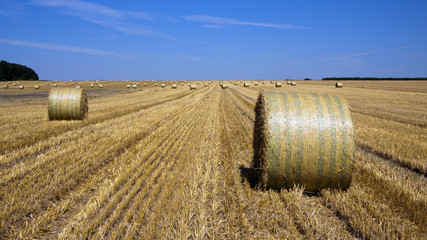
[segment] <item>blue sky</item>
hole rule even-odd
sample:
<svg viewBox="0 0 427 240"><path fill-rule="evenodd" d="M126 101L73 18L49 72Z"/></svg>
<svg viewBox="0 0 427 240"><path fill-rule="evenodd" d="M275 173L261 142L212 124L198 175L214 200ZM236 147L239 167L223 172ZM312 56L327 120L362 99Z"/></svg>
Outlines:
<svg viewBox="0 0 427 240"><path fill-rule="evenodd" d="M41 79L75 80L98 79L138 80L253 79L301 79L305 78L320 79L324 77L427 77L427 0L275 0L263 1L247 0L225 1L189 0L173 1L151 0L146 1L132 0L124 1L103 0L0 0L0 59L29 66L36 71Z"/></svg>

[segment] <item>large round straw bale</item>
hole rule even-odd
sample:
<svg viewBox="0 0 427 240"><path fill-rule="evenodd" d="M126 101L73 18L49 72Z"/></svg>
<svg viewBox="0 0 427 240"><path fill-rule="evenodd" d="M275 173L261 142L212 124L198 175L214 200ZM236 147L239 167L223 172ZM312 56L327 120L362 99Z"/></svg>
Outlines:
<svg viewBox="0 0 427 240"><path fill-rule="evenodd" d="M339 96L313 93L279 93L267 92L259 95L255 110L256 115L254 131L254 159L253 166L256 170L260 187L276 189L285 188L289 189L296 185L304 186L306 192L315 192L323 188L338 188L345 189L349 187L352 175L355 148L353 126L349 108L345 100Z"/></svg>
<svg viewBox="0 0 427 240"><path fill-rule="evenodd" d="M209 85L206 83L204 83L204 87L207 87Z"/></svg>
<svg viewBox="0 0 427 240"><path fill-rule="evenodd" d="M161 84L161 88L165 88L165 84Z"/></svg>
<svg viewBox="0 0 427 240"><path fill-rule="evenodd" d="M275 86L277 87L281 87L282 86L281 82L276 82Z"/></svg>
<svg viewBox="0 0 427 240"><path fill-rule="evenodd" d="M94 86L95 85L91 83L90 86L90 88L93 88Z"/></svg>
<svg viewBox="0 0 427 240"><path fill-rule="evenodd" d="M195 90L196 89L196 85L190 85L190 90Z"/></svg>
<svg viewBox="0 0 427 240"><path fill-rule="evenodd" d="M103 85L102 84L98 84L99 89L100 88L103 88Z"/></svg>
<svg viewBox="0 0 427 240"><path fill-rule="evenodd" d="M49 120L82 120L87 117L88 109L88 99L84 89L68 88L52 88L49 93L48 102L48 112Z"/></svg>
<svg viewBox="0 0 427 240"><path fill-rule="evenodd" d="M177 84L172 84L172 89L177 89Z"/></svg>
<svg viewBox="0 0 427 240"><path fill-rule="evenodd" d="M341 83L336 83L335 86L337 88L342 88L343 86L343 84Z"/></svg>
<svg viewBox="0 0 427 240"><path fill-rule="evenodd" d="M256 82L253 84L256 86L258 86L258 83Z"/></svg>
<svg viewBox="0 0 427 240"><path fill-rule="evenodd" d="M14 86L16 86L16 83L11 84Z"/></svg>
<svg viewBox="0 0 427 240"><path fill-rule="evenodd" d="M227 84L223 84L222 87L222 89L228 89L228 85Z"/></svg>
<svg viewBox="0 0 427 240"><path fill-rule="evenodd" d="M130 88L131 86L132 85L128 84L127 83L126 88Z"/></svg>
<svg viewBox="0 0 427 240"><path fill-rule="evenodd" d="M138 86L139 85L134 84L133 86L132 84L132 88L136 89Z"/></svg>
<svg viewBox="0 0 427 240"><path fill-rule="evenodd" d="M35 84L34 89L36 89L36 90L40 88L37 84L36 86Z"/></svg>
<svg viewBox="0 0 427 240"><path fill-rule="evenodd" d="M249 83L244 83L244 87L249 87Z"/></svg>
<svg viewBox="0 0 427 240"><path fill-rule="evenodd" d="M293 83L291 81L287 81L287 85L291 85Z"/></svg>
<svg viewBox="0 0 427 240"><path fill-rule="evenodd" d="M22 85L18 87L20 88L18 89L24 89L24 86Z"/></svg>
<svg viewBox="0 0 427 240"><path fill-rule="evenodd" d="M50 85L49 81L48 83L47 81L46 85Z"/></svg>
<svg viewBox="0 0 427 240"><path fill-rule="evenodd" d="M6 89L10 87L8 85L4 85L4 89Z"/></svg>
<svg viewBox="0 0 427 240"><path fill-rule="evenodd" d="M147 83L143 83L143 86L147 86Z"/></svg>
<svg viewBox="0 0 427 240"><path fill-rule="evenodd" d="M291 86L296 86L296 82L291 82Z"/></svg>
<svg viewBox="0 0 427 240"><path fill-rule="evenodd" d="M57 84L53 84L53 87L57 87Z"/></svg>

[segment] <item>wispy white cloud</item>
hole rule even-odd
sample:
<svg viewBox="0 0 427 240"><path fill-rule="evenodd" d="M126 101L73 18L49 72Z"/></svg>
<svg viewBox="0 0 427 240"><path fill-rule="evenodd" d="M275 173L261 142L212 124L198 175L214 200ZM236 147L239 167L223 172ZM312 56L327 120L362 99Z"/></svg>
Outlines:
<svg viewBox="0 0 427 240"><path fill-rule="evenodd" d="M63 14L74 16L86 21L116 30L128 34L148 36L153 37L172 38L170 35L148 27L132 23L133 20L140 19L152 21L155 20L153 16L145 12L139 11L128 11L115 9L99 4L86 2L78 0L32 0L31 4L44 7L52 7L59 8Z"/></svg>
<svg viewBox="0 0 427 240"><path fill-rule="evenodd" d="M10 10L2 9L0 9L0 15L10 15L15 14L15 12Z"/></svg>
<svg viewBox="0 0 427 240"><path fill-rule="evenodd" d="M315 62L319 62L337 60L341 60L348 59L356 57L368 55L380 53L394 51L404 49L411 48L411 46L404 46L402 47L395 48L389 49L383 49L358 53L347 55L340 56L336 57L325 58L323 59L315 60Z"/></svg>
<svg viewBox="0 0 427 240"><path fill-rule="evenodd" d="M100 49L89 48L85 48L53 43L39 42L19 40L15 39L8 39L0 38L0 44L6 44L10 45L27 47L32 48L51 50L56 51L60 51L78 53L86 54L90 55L109 56L124 57L129 56L131 55L116 53L118 52L100 50Z"/></svg>
<svg viewBox="0 0 427 240"><path fill-rule="evenodd" d="M221 28L222 26L231 25L245 25L263 27L271 28L288 29L302 29L306 30L311 28L300 26L289 24L281 24L265 23L245 21L241 21L233 19L216 17L204 15L191 15L187 16L182 16L185 20L190 21L205 23L209 23L207 24L201 25L208 28Z"/></svg>

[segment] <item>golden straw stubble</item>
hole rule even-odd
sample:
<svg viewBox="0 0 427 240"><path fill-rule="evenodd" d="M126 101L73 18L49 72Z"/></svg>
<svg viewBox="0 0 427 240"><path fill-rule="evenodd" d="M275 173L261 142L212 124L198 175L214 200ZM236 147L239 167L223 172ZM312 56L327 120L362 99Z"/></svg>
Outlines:
<svg viewBox="0 0 427 240"><path fill-rule="evenodd" d="M353 126L349 108L345 100L339 96L313 93L279 93L267 92L259 95L255 110L256 114L254 133L254 159L253 166L256 170L260 187L265 188L279 189L284 188L290 189L295 185L304 186L306 192L316 192L323 188L335 188L346 189L350 186L353 168L355 148Z"/></svg>
<svg viewBox="0 0 427 240"><path fill-rule="evenodd" d="M88 112L88 99L86 93L84 89L70 88L52 88L49 93L48 102L48 114L49 120L82 120L87 118Z"/></svg>

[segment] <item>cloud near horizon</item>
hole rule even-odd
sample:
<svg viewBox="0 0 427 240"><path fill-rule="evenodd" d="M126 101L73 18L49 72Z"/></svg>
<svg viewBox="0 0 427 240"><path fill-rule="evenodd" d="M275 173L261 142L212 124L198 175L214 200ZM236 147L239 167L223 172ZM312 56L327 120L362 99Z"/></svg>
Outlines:
<svg viewBox="0 0 427 240"><path fill-rule="evenodd" d="M212 16L202 15L189 15L187 16L183 16L181 17L188 21L206 23L201 26L208 28L215 28L217 29L227 25L245 25L263 27L271 28L286 29L293 29L310 30L311 28L300 26L289 24L281 24L263 23L257 22L241 21L233 19L216 17Z"/></svg>
<svg viewBox="0 0 427 240"><path fill-rule="evenodd" d="M100 4L84 2L79 0L33 0L29 4L45 7L52 7L59 8L63 14L77 17L85 21L100 25L121 32L128 34L165 38L173 38L172 36L152 28L132 23L133 19L152 21L156 19L149 14L141 11L129 11L114 9Z"/></svg>
<svg viewBox="0 0 427 240"><path fill-rule="evenodd" d="M326 58L317 60L315 60L315 62L319 62L335 60L340 60L347 59L355 57L368 55L380 53L393 51L410 48L413 46L404 46L402 47L395 48L389 49L383 49L371 51L359 53L347 55L335 57Z"/></svg>
<svg viewBox="0 0 427 240"><path fill-rule="evenodd" d="M60 44L52 43L46 43L30 41L26 41L14 39L8 39L0 38L0 44L6 44L10 45L28 47L32 48L59 51L78 53L86 54L91 55L105 56L109 56L124 57L128 55L117 53L118 52L99 50L101 49L85 48L79 47Z"/></svg>

